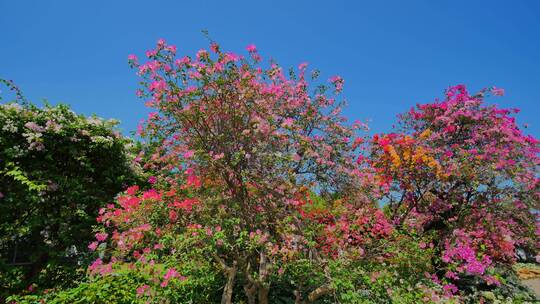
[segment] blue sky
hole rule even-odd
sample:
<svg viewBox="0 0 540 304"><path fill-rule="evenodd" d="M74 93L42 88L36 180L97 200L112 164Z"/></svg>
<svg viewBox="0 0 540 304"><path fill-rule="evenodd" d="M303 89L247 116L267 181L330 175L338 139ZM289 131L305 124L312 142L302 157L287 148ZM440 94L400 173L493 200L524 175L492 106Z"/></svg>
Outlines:
<svg viewBox="0 0 540 304"><path fill-rule="evenodd" d="M142 101L134 95L138 80L127 64L127 55L133 53L141 56L161 37L178 47L180 54L193 54L199 49L207 46L207 41L201 33L204 28L226 49L241 53L248 44L255 43L263 56L273 58L285 66L294 66L305 61L322 72L323 77L339 74L345 78L345 96L349 103L345 113L351 119L371 120L370 124L375 132L388 131L395 121L395 116L417 103L428 102L441 95L444 89L453 84L467 84L472 92L490 85L505 88L506 96L489 100L504 107L517 107L522 109L518 122L530 124L527 133L540 136L540 1L246 1L18 1L0 0L0 77L14 80L31 100L38 101L45 98L54 103L68 103L78 112L122 120L121 128L126 133L135 129L137 122L147 114Z"/></svg>

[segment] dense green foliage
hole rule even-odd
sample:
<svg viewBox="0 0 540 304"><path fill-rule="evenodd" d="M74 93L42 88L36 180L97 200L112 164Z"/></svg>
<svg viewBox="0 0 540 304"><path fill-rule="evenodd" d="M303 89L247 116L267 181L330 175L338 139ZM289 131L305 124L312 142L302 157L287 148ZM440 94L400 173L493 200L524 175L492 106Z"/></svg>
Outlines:
<svg viewBox="0 0 540 304"><path fill-rule="evenodd" d="M23 101L18 103L14 102L0 105L0 299L8 294L29 288L40 288L67 285L85 272L77 269L84 265L88 250L87 245L93 237L92 229L99 208L109 202L128 184L136 182L135 176L126 147L130 142L114 129L116 121L105 121L96 117L87 117L75 114L65 105L38 107Z"/></svg>

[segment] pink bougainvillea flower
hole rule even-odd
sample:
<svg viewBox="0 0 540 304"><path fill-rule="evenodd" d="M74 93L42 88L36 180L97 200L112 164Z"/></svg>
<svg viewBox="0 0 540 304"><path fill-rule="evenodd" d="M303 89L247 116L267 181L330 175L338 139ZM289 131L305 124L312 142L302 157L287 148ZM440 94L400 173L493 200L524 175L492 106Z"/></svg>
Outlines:
<svg viewBox="0 0 540 304"><path fill-rule="evenodd" d="M494 95L499 96L503 96L505 94L505 90L501 88L494 87L493 86L491 90Z"/></svg>
<svg viewBox="0 0 540 304"><path fill-rule="evenodd" d="M161 38L160 38L157 43L158 48L162 48L165 47L166 43L165 39Z"/></svg>
<svg viewBox="0 0 540 304"><path fill-rule="evenodd" d="M194 152L193 150L189 150L185 152L184 151L183 157L187 159L189 159L193 157L194 156Z"/></svg>
<svg viewBox="0 0 540 304"><path fill-rule="evenodd" d="M127 191L127 194L131 195L135 195L139 190L139 186L135 185L133 186L132 186L128 188L127 187L126 193Z"/></svg>
<svg viewBox="0 0 540 304"><path fill-rule="evenodd" d="M451 284L447 284L443 286L443 289L446 295L449 296L450 296L456 293L457 291L457 287L455 285Z"/></svg>
<svg viewBox="0 0 540 304"><path fill-rule="evenodd" d="M107 275L108 274L112 273L113 269L112 268L112 262L101 266L99 269L99 273L103 276Z"/></svg>
<svg viewBox="0 0 540 304"><path fill-rule="evenodd" d="M180 276L180 274L174 268L170 268L166 273L164 276L164 279L167 280L174 278L176 278Z"/></svg>
<svg viewBox="0 0 540 304"><path fill-rule="evenodd" d="M213 42L210 44L210 48L214 53L218 53L219 49L219 45L217 43Z"/></svg>
<svg viewBox="0 0 540 304"><path fill-rule="evenodd" d="M224 157L224 153L221 153L213 155L213 160L218 160L223 158Z"/></svg>
<svg viewBox="0 0 540 304"><path fill-rule="evenodd" d="M149 86L149 89L152 91L161 91L165 90L167 85L165 81L161 80L157 81L152 82Z"/></svg>
<svg viewBox="0 0 540 304"><path fill-rule="evenodd" d="M169 45L167 48L167 50L173 54L175 54L177 50L176 46L174 45Z"/></svg>
<svg viewBox="0 0 540 304"><path fill-rule="evenodd" d="M344 83L344 79L342 77L335 75L337 76L332 76L329 80L335 87L335 88L337 92L341 92L343 88Z"/></svg>
<svg viewBox="0 0 540 304"><path fill-rule="evenodd" d="M88 247L91 251L95 251L98 246L98 242L96 241L93 242L88 245Z"/></svg>
<svg viewBox="0 0 540 304"><path fill-rule="evenodd" d="M176 211L174 210L169 210L169 220L172 222L176 222L178 218L178 215Z"/></svg>
<svg viewBox="0 0 540 304"><path fill-rule="evenodd" d="M146 200L151 200L160 201L161 199L161 193L160 193L155 189L151 189L146 191L145 191L142 196L143 199ZM137 198L132 198L133 204L137 205Z"/></svg>
<svg viewBox="0 0 540 304"><path fill-rule="evenodd" d="M223 61L223 63L231 62L235 62L239 60L240 58L237 54L230 52L229 52L225 54Z"/></svg>
<svg viewBox="0 0 540 304"><path fill-rule="evenodd" d="M208 51L204 50L206 49L202 49L198 51L196 55L197 60L200 60L209 56Z"/></svg>
<svg viewBox="0 0 540 304"><path fill-rule="evenodd" d="M150 50L145 53L146 57L150 58L155 56L157 53L158 52L154 50Z"/></svg>
<svg viewBox="0 0 540 304"><path fill-rule="evenodd" d="M253 44L251 44L247 46L246 49L249 52L256 52L257 50L255 45Z"/></svg>
<svg viewBox="0 0 540 304"><path fill-rule="evenodd" d="M94 272L98 270L97 269L103 264L103 261L99 258L97 259L93 262L92 263L88 268L90 271L90 272Z"/></svg>
<svg viewBox="0 0 540 304"><path fill-rule="evenodd" d="M287 127L291 127L293 125L294 121L292 118L287 118L283 121L282 126L282 127L287 128Z"/></svg>
<svg viewBox="0 0 540 304"><path fill-rule="evenodd" d="M145 284L146 285L143 285L137 288L136 293L137 291L137 296L142 296L146 294L146 293L150 288L150 286L149 286Z"/></svg>
<svg viewBox="0 0 540 304"><path fill-rule="evenodd" d="M97 233L96 235L95 233L96 240L100 242L102 242L106 240L108 236L108 234L106 233Z"/></svg>

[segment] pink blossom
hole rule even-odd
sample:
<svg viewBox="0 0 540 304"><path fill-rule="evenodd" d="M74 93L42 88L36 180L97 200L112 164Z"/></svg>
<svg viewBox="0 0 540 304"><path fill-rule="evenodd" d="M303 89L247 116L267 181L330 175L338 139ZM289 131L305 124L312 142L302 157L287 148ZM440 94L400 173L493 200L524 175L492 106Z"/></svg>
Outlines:
<svg viewBox="0 0 540 304"><path fill-rule="evenodd" d="M456 293L457 291L457 287L455 285L451 284L447 284L443 286L443 289L446 295L450 296Z"/></svg>
<svg viewBox="0 0 540 304"><path fill-rule="evenodd" d="M97 240L98 241L100 242L105 241L108 236L108 234L106 233L96 233L95 236Z"/></svg>
<svg viewBox="0 0 540 304"><path fill-rule="evenodd" d="M201 79L202 77L201 73L197 71L191 71L188 73L190 78L195 79Z"/></svg>
<svg viewBox="0 0 540 304"><path fill-rule="evenodd" d="M452 133L456 131L456 126L454 125L449 125L445 127L444 130L444 131L448 133Z"/></svg>
<svg viewBox="0 0 540 304"><path fill-rule="evenodd" d="M135 195L139 190L139 186L135 185L130 187L126 190L127 194L131 195Z"/></svg>
<svg viewBox="0 0 540 304"><path fill-rule="evenodd" d="M145 53L146 57L150 58L154 56L156 56L157 52L158 51L153 50L149 50Z"/></svg>
<svg viewBox="0 0 540 304"><path fill-rule="evenodd" d="M103 264L103 261L99 258L98 258L88 267L89 271L93 273L93 272L97 271L99 267Z"/></svg>
<svg viewBox="0 0 540 304"><path fill-rule="evenodd" d="M102 276L112 273L112 263L108 263L100 267L99 272Z"/></svg>
<svg viewBox="0 0 540 304"><path fill-rule="evenodd" d="M257 50L255 45L253 44L251 44L247 46L246 49L249 52L256 52Z"/></svg>
<svg viewBox="0 0 540 304"><path fill-rule="evenodd" d="M36 132L43 132L45 129L34 122L27 122L24 126L27 128Z"/></svg>
<svg viewBox="0 0 540 304"><path fill-rule="evenodd" d="M459 278L455 272L451 271L447 271L445 274L446 279L447 278L456 280L459 279Z"/></svg>
<svg viewBox="0 0 540 304"><path fill-rule="evenodd" d="M501 282L496 278L490 275L486 276L484 278L487 284L490 285L500 286L501 284Z"/></svg>
<svg viewBox="0 0 540 304"><path fill-rule="evenodd" d="M213 159L216 160L222 159L224 157L224 153L222 152L223 153L215 154L213 157Z"/></svg>
<svg viewBox="0 0 540 304"><path fill-rule="evenodd" d="M485 266L481 263L478 261L474 260L467 263L466 264L466 269L468 273L472 274L476 274L481 275L483 274L485 270Z"/></svg>
<svg viewBox="0 0 540 304"><path fill-rule="evenodd" d="M45 147L43 143L41 142L31 142L28 148L30 150L41 151L45 149Z"/></svg>
<svg viewBox="0 0 540 304"><path fill-rule="evenodd" d="M180 67L180 66L185 65L190 63L190 58L186 56L182 57L181 59L177 59L175 62L176 65Z"/></svg>
<svg viewBox="0 0 540 304"><path fill-rule="evenodd" d="M294 121L291 117L287 118L283 121L282 126L283 127L285 128L290 127L293 125Z"/></svg>
<svg viewBox="0 0 540 304"><path fill-rule="evenodd" d="M167 47L167 50L173 54L175 54L177 50L176 46L172 45L171 45Z"/></svg>
<svg viewBox="0 0 540 304"><path fill-rule="evenodd" d="M156 191L158 190L152 189L145 191L142 196L143 199L146 200L153 200L158 201L162 199L161 194ZM136 203L135 199L134 202L135 203Z"/></svg>
<svg viewBox="0 0 540 304"><path fill-rule="evenodd" d="M335 83L341 81L342 79L341 77L336 75L337 76L332 76L329 80L331 83Z"/></svg>
<svg viewBox="0 0 540 304"><path fill-rule="evenodd" d="M193 157L194 156L194 152L193 150L189 150L187 151L183 154L183 156L184 158L189 159Z"/></svg>
<svg viewBox="0 0 540 304"><path fill-rule="evenodd" d="M202 183L201 182L198 176L197 176L192 168L188 168L185 172L186 176L186 184L189 186L200 187Z"/></svg>
<svg viewBox="0 0 540 304"><path fill-rule="evenodd" d="M149 89L151 91L161 91L166 89L167 85L165 81L161 80L162 81L155 81L150 84Z"/></svg>
<svg viewBox="0 0 540 304"><path fill-rule="evenodd" d="M164 279L168 280L172 278L175 278L179 276L179 274L174 268L170 268L164 276Z"/></svg>
<svg viewBox="0 0 540 304"><path fill-rule="evenodd" d="M174 210L170 210L169 213L169 220L172 222L176 222L178 218L177 212Z"/></svg>
<svg viewBox="0 0 540 304"><path fill-rule="evenodd" d="M93 242L88 245L88 247L91 251L95 251L98 245L98 242L96 241Z"/></svg>
<svg viewBox="0 0 540 304"><path fill-rule="evenodd" d="M207 51L203 49L202 49L198 51L196 55L197 59L200 60L200 59L208 57L208 55L209 55Z"/></svg>
<svg viewBox="0 0 540 304"><path fill-rule="evenodd" d="M235 62L239 60L239 56L233 53L229 52L225 54L224 59L225 62L223 63L231 62L229 61Z"/></svg>
<svg viewBox="0 0 540 304"><path fill-rule="evenodd" d="M342 77L338 76L334 76L329 79L329 80L335 87L336 92L338 92L338 93L342 91L344 83L344 79Z"/></svg>
<svg viewBox="0 0 540 304"><path fill-rule="evenodd" d="M144 295L146 292L150 287L151 286L149 286L145 284L146 285L143 285L137 288L137 295L140 296Z"/></svg>
<svg viewBox="0 0 540 304"><path fill-rule="evenodd" d="M493 95L498 96L503 96L505 94L505 90L501 88L493 87L492 86L491 93L492 91Z"/></svg>
<svg viewBox="0 0 540 304"><path fill-rule="evenodd" d="M166 44L166 41L162 38L158 40L157 45L159 48L163 48Z"/></svg>

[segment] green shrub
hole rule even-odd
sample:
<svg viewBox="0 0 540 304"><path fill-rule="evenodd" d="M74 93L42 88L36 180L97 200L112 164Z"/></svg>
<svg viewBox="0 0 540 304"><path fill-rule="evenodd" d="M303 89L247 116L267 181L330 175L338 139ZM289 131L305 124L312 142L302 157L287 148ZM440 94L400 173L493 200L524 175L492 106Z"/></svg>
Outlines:
<svg viewBox="0 0 540 304"><path fill-rule="evenodd" d="M0 290L0 301L7 295L29 288L42 288L68 284L81 275L76 269L85 264L88 244L93 237L92 228L99 209L114 198L114 196L127 185L138 181L126 146L131 143L115 129L116 121L106 121L96 117L87 117L76 114L65 105L38 107L27 102L17 103L0 104L0 211Z"/></svg>

